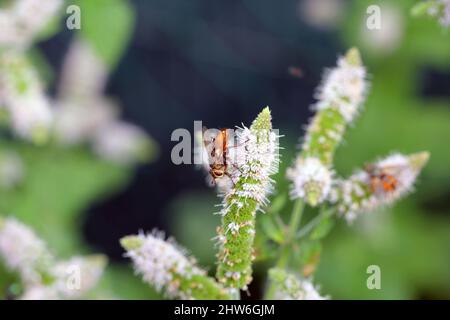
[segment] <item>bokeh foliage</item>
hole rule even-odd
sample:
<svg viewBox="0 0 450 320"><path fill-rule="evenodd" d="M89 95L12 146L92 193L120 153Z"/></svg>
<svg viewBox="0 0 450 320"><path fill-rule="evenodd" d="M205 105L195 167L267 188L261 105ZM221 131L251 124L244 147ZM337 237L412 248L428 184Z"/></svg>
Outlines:
<svg viewBox="0 0 450 320"><path fill-rule="evenodd" d="M0 190L0 212L4 215L13 216L34 229L38 235L47 242L50 250L61 257L67 257L88 252L94 252L96 248L89 248L83 239L82 226L85 218L83 214L92 204L125 188L133 174L134 169L113 164L97 157L85 146L65 147L50 143L44 146L36 146L26 142L21 142L2 132L0 143L0 153L13 151L20 156L24 164L24 181L12 190ZM127 46L132 33L135 18L133 9L128 0L85 1L67 1L63 9L72 4L80 5L82 16L82 29L74 32L89 42L112 72ZM135 277L131 269L124 266L109 265L98 287L90 294L89 298L128 298L141 299L155 296L152 290ZM39 71L41 77L49 87L56 78L45 56L35 47L28 51L35 68ZM16 294L20 291L20 283L17 277L0 267L0 298ZM55 19L38 37L37 42L50 38L65 27L65 19ZM150 160L155 157L156 150L150 150Z"/></svg>

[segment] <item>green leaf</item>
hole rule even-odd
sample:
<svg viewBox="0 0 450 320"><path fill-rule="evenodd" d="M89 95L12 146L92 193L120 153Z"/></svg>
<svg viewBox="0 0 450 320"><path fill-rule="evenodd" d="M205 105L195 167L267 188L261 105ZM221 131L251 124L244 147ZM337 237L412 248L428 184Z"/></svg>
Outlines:
<svg viewBox="0 0 450 320"><path fill-rule="evenodd" d="M132 34L134 23L134 12L132 8L126 0L79 0L76 2L81 7L81 34L82 38L88 41L106 65L113 69L121 57L127 45Z"/></svg>
<svg viewBox="0 0 450 320"><path fill-rule="evenodd" d="M277 213L281 212L285 205L287 201L287 195L286 193L282 193L277 196L272 200L269 208L267 209L267 213L270 214Z"/></svg>
<svg viewBox="0 0 450 320"><path fill-rule="evenodd" d="M301 245L300 246L300 257L303 263L308 263L312 261L316 255L321 253L322 246L321 245L319 241L309 240L311 241L303 241Z"/></svg>
<svg viewBox="0 0 450 320"><path fill-rule="evenodd" d="M261 232L257 232L255 237L254 250L255 259L254 262L260 262L269 260L274 259L278 256L279 246L279 245L271 241L268 241L267 237Z"/></svg>
<svg viewBox="0 0 450 320"><path fill-rule="evenodd" d="M103 197L112 193L126 184L130 174L129 170L98 159L85 148L59 148L51 146L39 147L23 143L14 143L1 141L0 146L0 151L12 149L21 157L25 167L24 180L16 189L0 192L0 212L14 216L33 228L44 240L50 244L55 253L69 255L74 252L79 252L80 238L80 229L82 222L81 213L89 207L93 201L97 201Z"/></svg>
<svg viewBox="0 0 450 320"><path fill-rule="evenodd" d="M310 237L311 240L318 240L326 236L332 228L334 224L334 221L330 216L323 218L318 224L312 231Z"/></svg>
<svg viewBox="0 0 450 320"><path fill-rule="evenodd" d="M315 240L303 240L299 246L294 246L294 257L296 257L295 263L302 268L302 275L306 277L310 276L314 273L319 262L322 250L322 246L320 242Z"/></svg>
<svg viewBox="0 0 450 320"><path fill-rule="evenodd" d="M0 260L0 300L3 300L7 298L14 297L14 298L20 296L22 288L20 280L19 275L8 270L7 269L2 260Z"/></svg>
<svg viewBox="0 0 450 320"><path fill-rule="evenodd" d="M265 214L260 217L259 221L262 229L266 236L277 243L281 244L284 240L284 233L276 226L271 218L268 214Z"/></svg>

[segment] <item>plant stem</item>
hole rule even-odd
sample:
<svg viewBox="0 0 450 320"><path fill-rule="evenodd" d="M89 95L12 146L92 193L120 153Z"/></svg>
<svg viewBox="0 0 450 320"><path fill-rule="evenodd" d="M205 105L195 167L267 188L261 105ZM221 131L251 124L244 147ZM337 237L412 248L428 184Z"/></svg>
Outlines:
<svg viewBox="0 0 450 320"><path fill-rule="evenodd" d="M292 213L291 214L291 218L289 224L288 235L287 233L288 238L288 242L292 241L295 234L300 224L302 216L304 206L304 202L300 199L299 199L295 201Z"/></svg>
<svg viewBox="0 0 450 320"><path fill-rule="evenodd" d="M311 220L295 234L295 239L298 239L303 237L311 232L322 220L323 219L329 216L333 213L333 209L327 208L323 208L318 215Z"/></svg>
<svg viewBox="0 0 450 320"><path fill-rule="evenodd" d="M273 213L274 220L277 225L280 229L284 229L286 225L285 224L283 220L281 218L278 212L274 212L276 213Z"/></svg>
<svg viewBox="0 0 450 320"><path fill-rule="evenodd" d="M304 202L300 199L295 201L290 220L285 240L281 248L280 256L277 261L275 267L283 269L287 267L289 261L290 255L291 250L290 249L292 242L295 238L296 233L300 225L304 206ZM265 295L265 299L273 299L275 294L276 288L275 284L271 281Z"/></svg>

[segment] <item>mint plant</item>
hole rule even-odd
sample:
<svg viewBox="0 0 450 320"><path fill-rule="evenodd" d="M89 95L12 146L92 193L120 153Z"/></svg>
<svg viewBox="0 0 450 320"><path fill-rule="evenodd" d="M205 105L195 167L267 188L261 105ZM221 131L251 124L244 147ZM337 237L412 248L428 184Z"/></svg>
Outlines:
<svg viewBox="0 0 450 320"><path fill-rule="evenodd" d="M317 102L313 107L315 114L307 127L301 148L286 175L291 187L289 204L278 200L289 197L281 193L271 178L278 170L279 136L272 127L272 115L268 106L259 114L250 126L237 128L237 143L227 170L231 183L219 189L221 221L214 240L217 248L217 269L214 277L198 265L188 252L159 232L126 236L119 241L144 281L172 299L239 299L241 290L247 291L252 279L253 261L267 259L268 268L264 299L329 299L312 280L320 256L319 251L309 247L308 240L320 241L332 228L334 219L343 218L350 223L360 216L394 203L412 191L417 178L429 157L428 151L409 154L394 153L358 168L348 177L341 177L334 167L334 154L342 141L347 127L353 125L368 93L367 73L357 49L353 48L337 60L337 66L327 71L317 92ZM126 168L149 159L153 144L149 136L139 128L120 120L117 106L104 92L109 70L117 62L132 28L132 12L125 1L81 1L87 24L77 33L64 63L61 83L54 98L47 94L44 82L31 54L33 43L52 29L51 24L61 14L64 0L3 1L0 10L0 122L11 136L0 141L8 150L0 152L0 197L4 198L3 189L10 191L27 181L30 162L38 163L38 147L70 148L87 144L93 154L116 165ZM96 285L106 265L106 259L101 255L57 259L31 228L11 217L0 218L0 258L2 265L19 279L21 288L13 292L19 299L70 299L82 297ZM413 10L414 15L426 14L436 18L443 27L450 25L450 0L429 0L418 4ZM261 254L263 245L258 237L274 242L276 257L268 257ZM95 29L97 21L96 13L102 10L101 25L114 24L116 32L103 42L112 28ZM29 189L24 188L24 193L13 197L15 203L27 203ZM82 207L80 199L67 201L70 213ZM42 195L28 197L33 205L16 206L23 212L35 207L34 201ZM43 188L40 183L47 177L34 176L34 190ZM67 175L78 170L70 169L55 171L73 183ZM66 235L61 219L53 217L62 234ZM33 150L28 156L28 162L21 160L22 150ZM74 278L67 273L75 267L79 276ZM284 221L288 207L292 207L288 222ZM56 205L59 217L65 211ZM107 3L114 9L103 11ZM10 207L2 202L1 211ZM306 210L311 218L305 222ZM29 216L40 213L26 212ZM301 259L296 258L299 249Z"/></svg>
<svg viewBox="0 0 450 320"><path fill-rule="evenodd" d="M133 262L136 268L137 273L141 274L144 280L155 287L159 291L164 290L165 295L170 298L191 299L230 299L230 292L219 284L212 278L207 276L205 271L196 266L195 260L187 255L186 251L175 243L172 239L165 241L163 233L155 231L151 234L145 235L141 234L134 236L125 237L121 239L121 244L127 251L127 255Z"/></svg>
<svg viewBox="0 0 450 320"><path fill-rule="evenodd" d="M284 208L268 198L276 189L270 176L276 172L278 161L278 136L272 128L270 111L267 107L258 115L250 127L238 128L234 163L230 167L231 185L218 193L223 199L221 206L222 223L217 229L216 240L218 244L216 281L208 277L209 286L200 285L193 279L199 272L173 245L151 235L130 236L123 238L121 242L133 262L138 273L143 275L144 280L157 288L169 287L170 297L194 299L199 298L218 299L216 292L227 293L227 298L239 299L239 290L245 290L252 279L252 261L256 258L255 234L262 233L264 237L270 238L278 245L276 262L268 272L265 299L323 299L329 297L321 295L313 282L314 267L310 261L302 262L293 259L294 246L300 246L311 235L318 239L323 238L331 228L331 220L343 217L350 222L360 215L393 203L410 191L419 173L428 160L429 153L422 152L410 155L394 154L378 161L370 163L347 178L340 177L333 167L334 153L343 137L346 127L353 122L356 115L360 112L368 87L365 70L358 49L352 48L342 57L338 59L338 66L326 72L317 95L318 101L313 107L316 113L307 128L303 144L293 165L287 172L287 178L292 182L291 197L294 203L288 224L283 221L281 212ZM304 224L302 218L305 210L313 210L313 217ZM265 227L258 230L257 216L265 216ZM186 282L197 291L186 290ZM256 215L257 211L269 212ZM304 270L300 274L294 270Z"/></svg>
<svg viewBox="0 0 450 320"><path fill-rule="evenodd" d="M0 218L0 258L5 264L9 271L17 273L20 279L21 285L20 292L15 292L18 299L35 300L73 299L81 297L96 285L102 274L107 262L106 257L102 255L74 256L67 260L58 260L49 250L46 243L42 240L28 227L13 218Z"/></svg>

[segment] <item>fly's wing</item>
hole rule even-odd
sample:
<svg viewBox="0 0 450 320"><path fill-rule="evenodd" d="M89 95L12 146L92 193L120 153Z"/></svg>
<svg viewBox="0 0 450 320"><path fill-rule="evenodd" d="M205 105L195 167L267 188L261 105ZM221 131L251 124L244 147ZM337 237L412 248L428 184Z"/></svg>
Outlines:
<svg viewBox="0 0 450 320"><path fill-rule="evenodd" d="M203 137L205 149L208 157L208 163L211 164L219 163L219 164L223 163L223 137L221 131L210 129L206 129L203 133Z"/></svg>
<svg viewBox="0 0 450 320"><path fill-rule="evenodd" d="M387 165L381 166L371 163L365 165L365 171L372 175L379 176L383 174L388 175L396 176L401 173L406 167L406 165Z"/></svg>
<svg viewBox="0 0 450 320"><path fill-rule="evenodd" d="M390 165L388 166L384 166L379 169L382 170L383 173L391 175L396 176L408 167L405 165Z"/></svg>
<svg viewBox="0 0 450 320"><path fill-rule="evenodd" d="M223 163L224 149L226 136L225 138L224 135L222 131L220 131L220 133L215 137L214 142L214 148L211 152L211 157L213 157L215 161L215 163L219 163L221 164Z"/></svg>
<svg viewBox="0 0 450 320"><path fill-rule="evenodd" d="M215 135L212 134L210 129L203 127L202 135L203 143L203 154L202 152L203 157L203 161L206 165L209 170L209 165L213 163L211 158L211 154L213 154L214 150Z"/></svg>

